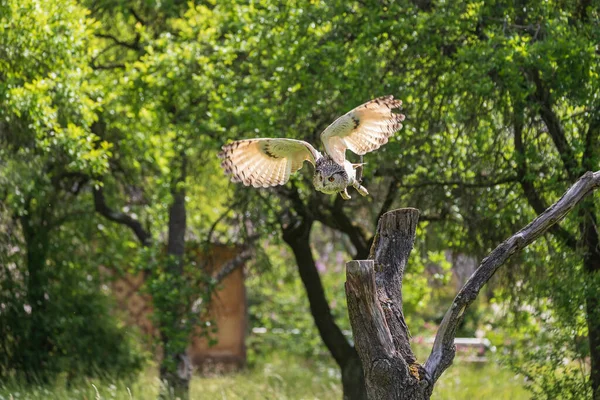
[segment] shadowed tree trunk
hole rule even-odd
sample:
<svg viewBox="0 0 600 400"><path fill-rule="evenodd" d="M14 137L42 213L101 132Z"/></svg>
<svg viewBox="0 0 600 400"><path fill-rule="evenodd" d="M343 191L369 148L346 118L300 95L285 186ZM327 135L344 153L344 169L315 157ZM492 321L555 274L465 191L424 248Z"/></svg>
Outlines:
<svg viewBox="0 0 600 400"><path fill-rule="evenodd" d="M584 254L584 269L587 275L587 279L594 283L600 283L600 233L598 229L597 210L594 199L591 197L584 200L580 210L581 219L580 232ZM590 378L594 400L600 400L600 295L597 284L590 284L586 293L586 315L588 330L588 338L590 349L590 357L591 367ZM588 128L586 135L585 148L582 160L583 167L588 170L594 169L600 161L600 114L597 113Z"/></svg>
<svg viewBox="0 0 600 400"><path fill-rule="evenodd" d="M174 397L184 400L189 398L189 387L192 374L192 365L186 350L188 345L189 327L182 323L187 313L187 304L182 304L179 298L175 296L175 301L165 301L158 317L163 353L163 358L160 368L160 375L161 381L166 382ZM185 199L186 195L185 185L186 175L186 155L182 151L181 158L181 175L173 182L171 191L173 198L169 211L167 252L168 257L165 275L170 277L174 283L184 275L185 237L187 222ZM171 398L163 393L162 397ZM184 335L180 338L182 331Z"/></svg>
<svg viewBox="0 0 600 400"><path fill-rule="evenodd" d="M430 398L436 381L452 363L455 353L454 341L457 328L464 316L465 310L476 298L482 288L502 265L515 253L531 243L563 218L590 193L600 186L600 171L586 173L555 203L528 225L495 248L482 262L459 292L446 313L437 332L431 354L424 365L416 363L409 341L409 334L402 311L402 279L409 254L413 246L419 213L417 209L401 209L388 212L381 217L368 260L351 261L347 263L347 275L346 290L349 312L357 350L364 367L367 395L370 400L401 399L421 400Z"/></svg>
<svg viewBox="0 0 600 400"><path fill-rule="evenodd" d="M333 319L315 263L310 246L310 232L313 221L306 216L300 224L283 230L283 238L293 251L297 264L300 276L306 290L310 305L310 309L319 332L320 336L341 370L344 399L351 400L363 400L367 398L364 383L362 367L356 351L350 344Z"/></svg>
<svg viewBox="0 0 600 400"><path fill-rule="evenodd" d="M594 400L600 400L600 299L598 298L597 285L590 284L585 295L586 301L586 315L588 330L588 337L590 349L590 356L591 368L590 379L592 386L593 396ZM587 206L582 208L586 211L581 227L583 241L584 259L584 269L587 274L590 281L596 284L600 279L600 246L597 228L597 220L595 217L595 207L592 199L586 199Z"/></svg>
<svg viewBox="0 0 600 400"><path fill-rule="evenodd" d="M30 214L25 214L20 219L26 246L27 274L27 302L30 307L29 324L29 334L27 340L22 341L23 346L22 353L24 362L22 366L26 372L27 380L32 383L40 380L45 383L46 378L43 372L52 350L52 345L50 341L50 334L44 319L47 301L44 294L47 289L48 281L46 266L50 236L46 226L47 221L43 220L40 224L33 224Z"/></svg>
<svg viewBox="0 0 600 400"><path fill-rule="evenodd" d="M160 331L160 338L163 349L163 360L160 366L160 377L162 382L166 383L165 391L160 394L162 398L174 398L187 399L189 395L189 385L192 375L192 366L186 351L188 340L189 327L182 326L181 321L187 305L179 303L179 296L163 296L162 291L153 295L154 306L158 313L158 323ZM181 174L174 179L171 190L172 202L169 209L167 249L167 259L164 271L170 281L175 282L183 276L184 269L185 241L185 233L187 224L186 207L185 203L186 155L181 154ZM106 201L102 187L96 187L93 191L95 210L109 220L127 226L135 234L142 246L149 248L152 244L152 234L143 227L140 221L125 213L109 207ZM245 254L240 263L237 259L234 266L238 266L249 257ZM145 268L144 272L147 276L151 272ZM173 290L179 289L175 286Z"/></svg>

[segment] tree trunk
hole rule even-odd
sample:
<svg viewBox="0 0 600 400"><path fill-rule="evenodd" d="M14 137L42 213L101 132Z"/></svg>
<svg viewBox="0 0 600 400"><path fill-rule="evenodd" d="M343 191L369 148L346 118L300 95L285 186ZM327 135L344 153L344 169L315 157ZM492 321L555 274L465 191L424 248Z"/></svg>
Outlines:
<svg viewBox="0 0 600 400"><path fill-rule="evenodd" d="M49 239L49 234L43 226L32 226L30 215L20 217L26 245L27 265L27 302L30 307L29 326L29 335L22 342L24 348L22 352L24 363L23 368L26 373L27 380L31 383L45 380L44 369L47 363L52 347L44 318L46 307L46 299L44 295L48 281L45 270Z"/></svg>
<svg viewBox="0 0 600 400"><path fill-rule="evenodd" d="M341 370L341 376L343 392L343 400L368 400L363 370L361 361L356 350L352 347L352 354L347 358L342 366L340 366Z"/></svg>
<svg viewBox="0 0 600 400"><path fill-rule="evenodd" d="M346 293L349 313L357 351L363 364L368 398L372 400L429 399L436 381L452 363L456 349L454 343L457 327L463 319L467 308L477 297L483 287L495 273L511 256L531 243L560 221L592 192L600 186L600 171L586 173L566 191L560 199L525 227L497 246L482 262L458 293L442 320L435 338L432 351L424 366L416 363L409 344L409 334L402 311L402 279L408 256L413 246L419 212L415 209L399 209L384 214L379 221L369 260L351 261L347 263ZM586 271L591 274L595 285L600 269L600 253L593 203L581 208L588 212L582 229L586 232L586 244L588 251L585 260ZM587 301L591 351L597 356L600 327L600 309L595 290L590 290ZM597 379L597 360L592 357L592 379ZM594 399L598 400L597 382L593 380Z"/></svg>
<svg viewBox="0 0 600 400"><path fill-rule="evenodd" d="M192 374L192 366L187 352L188 338L187 329L181 322L185 317L186 304L180 304L180 296L171 297L165 295L159 303L153 303L159 315L161 338L163 349L163 358L160 368L160 379L166 384L168 392L161 393L162 398L178 398L184 400L189 399L189 387ZM165 276L170 277L171 282L177 282L184 274L183 266L185 253L186 211L185 198L186 194L185 187L185 155L182 155L182 172L180 177L174 182L172 190L173 202L169 210L168 235L167 253L168 257ZM171 288L176 291L179 288Z"/></svg>
<svg viewBox="0 0 600 400"><path fill-rule="evenodd" d="M380 219L369 259L361 261L350 261L347 265L347 275L346 290L350 319L355 339L355 344L365 369L365 379L368 398L380 400L393 399L428 399L431 395L432 386L423 367L417 363L409 343L409 334L402 311L402 280L408 256L413 246L419 211L415 209L401 209L386 213Z"/></svg>
<svg viewBox="0 0 600 400"><path fill-rule="evenodd" d="M300 276L305 288L309 301L311 312L320 335L323 341L340 368L342 376L343 394L345 400L367 400L362 367L358 355L335 322L331 313L315 263L310 246L310 232L313 222L305 220L294 228L284 229L283 237L294 253Z"/></svg>
<svg viewBox="0 0 600 400"><path fill-rule="evenodd" d="M583 242L584 258L584 269L587 275L587 280L589 284L585 294L586 300L586 319L588 327L588 337L590 349L591 369L590 378L594 400L600 400L600 290L599 292L600 280L600 246L597 229L597 221L595 215L595 209L593 199L589 197L580 208L583 215L583 221L581 225L581 230Z"/></svg>

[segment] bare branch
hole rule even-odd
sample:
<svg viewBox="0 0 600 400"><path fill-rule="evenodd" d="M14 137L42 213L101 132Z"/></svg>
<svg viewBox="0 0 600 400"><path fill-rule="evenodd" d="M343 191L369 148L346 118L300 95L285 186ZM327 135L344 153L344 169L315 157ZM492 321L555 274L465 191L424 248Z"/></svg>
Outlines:
<svg viewBox="0 0 600 400"><path fill-rule="evenodd" d="M107 205L102 188L95 188L93 193L94 195L95 210L106 218L112 221L129 227L134 233L142 245L147 248L151 243L151 236L149 232L145 230L139 221L124 213L112 209Z"/></svg>
<svg viewBox="0 0 600 400"><path fill-rule="evenodd" d="M514 254L532 242L561 220L587 195L600 186L600 171L585 173L574 185L570 187L560 199L528 225L496 247L481 263L478 268L459 292L444 317L437 333L431 354L424 366L434 383L439 377L451 364L455 354L454 340L457 328L464 316L465 309L475 300L481 289L501 266Z"/></svg>
<svg viewBox="0 0 600 400"><path fill-rule="evenodd" d="M234 258L225 263L213 278L216 283L219 283L235 270L243 265L247 261L251 258L253 253L251 249L246 249L241 252Z"/></svg>
<svg viewBox="0 0 600 400"><path fill-rule="evenodd" d="M110 34L106 33L96 33L95 36L99 38L111 40L112 41L116 44L120 46L125 47L132 50L138 51L142 50L141 49L139 44L140 38L139 34L137 35L133 42L128 42L121 40L118 38Z"/></svg>
<svg viewBox="0 0 600 400"><path fill-rule="evenodd" d="M133 7L129 7L131 8L128 8L129 12L132 14L136 21L143 25L146 25L146 23L144 19L139 15Z"/></svg>

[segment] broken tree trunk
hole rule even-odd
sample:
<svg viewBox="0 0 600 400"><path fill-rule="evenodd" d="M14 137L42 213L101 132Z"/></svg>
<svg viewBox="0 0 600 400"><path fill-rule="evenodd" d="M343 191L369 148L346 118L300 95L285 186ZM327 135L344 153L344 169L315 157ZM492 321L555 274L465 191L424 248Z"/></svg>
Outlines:
<svg viewBox="0 0 600 400"><path fill-rule="evenodd" d="M349 312L356 348L362 361L368 395L369 399L426 399L430 397L432 385L428 382L425 371L417 362L409 343L410 336L402 310L402 281L409 254L413 246L419 214L417 209L408 208L388 212L380 218L376 234L368 260L347 262L346 290Z"/></svg>
<svg viewBox="0 0 600 400"><path fill-rule="evenodd" d="M346 295L355 344L363 366L368 398L372 400L421 400L430 398L436 381L451 364L455 354L454 341L457 327L463 319L465 310L475 299L482 288L509 257L529 244L566 216L584 197L600 186L600 171L586 173L554 204L525 227L499 245L482 261L477 269L459 292L446 313L438 330L430 357L424 365L417 363L410 346L409 333L402 310L402 280L409 255L414 243L419 211L411 208L390 211L380 218L368 260L351 261L347 263Z"/></svg>

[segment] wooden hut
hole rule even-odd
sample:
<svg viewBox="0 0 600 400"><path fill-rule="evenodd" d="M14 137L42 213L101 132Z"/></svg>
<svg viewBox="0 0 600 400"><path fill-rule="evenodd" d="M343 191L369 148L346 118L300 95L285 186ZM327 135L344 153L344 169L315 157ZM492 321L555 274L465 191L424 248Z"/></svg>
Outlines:
<svg viewBox="0 0 600 400"><path fill-rule="evenodd" d="M237 370L243 367L246 361L245 339L247 328L247 306L244 279L244 270L243 266L236 269L223 279L217 290L213 294L206 314L204 314L204 319L216 324L217 332L212 338L217 342L211 346L208 339L203 337L193 337L187 352L195 368L203 373L212 372L228 372ZM104 268L105 273L111 277L109 285L126 322L132 326L137 326L147 339L146 344L150 347L158 332L151 321L152 305L150 296L139 291L144 283L143 273L118 275ZM207 266L207 271L216 275L223 265L234 258L239 254L240 249L221 245L213 245L208 253L192 249L191 254L196 254L200 265ZM161 358L159 353L156 358Z"/></svg>

